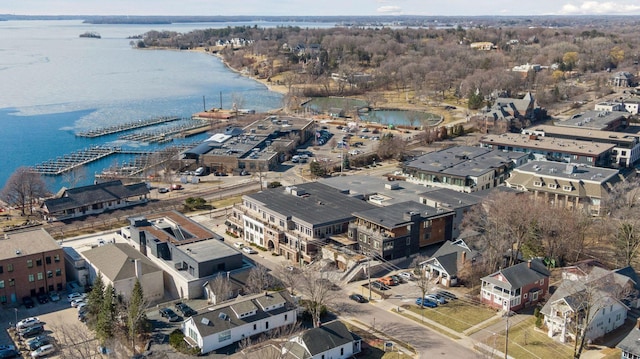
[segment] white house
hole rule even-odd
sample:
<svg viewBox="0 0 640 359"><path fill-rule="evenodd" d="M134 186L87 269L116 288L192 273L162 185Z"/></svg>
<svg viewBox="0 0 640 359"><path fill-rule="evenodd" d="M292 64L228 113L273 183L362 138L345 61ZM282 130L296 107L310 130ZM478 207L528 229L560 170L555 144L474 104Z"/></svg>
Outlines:
<svg viewBox="0 0 640 359"><path fill-rule="evenodd" d="M361 338L350 332L346 326L340 321L334 321L322 325L322 326L308 330L299 335L292 338L287 343L282 346L282 353L298 359L342 359L351 358L356 354L361 353Z"/></svg>
<svg viewBox="0 0 640 359"><path fill-rule="evenodd" d="M574 279L565 279L543 307L540 312L544 315L544 323L548 330L548 336L552 338L557 337L558 341L565 342L569 338L575 341L575 333L578 326L585 329L585 340L593 340L599 338L623 325L626 319L629 308L625 302L630 295L635 297L635 284L633 280L626 276L615 271L611 271L598 267L594 267L585 275Z"/></svg>
<svg viewBox="0 0 640 359"><path fill-rule="evenodd" d="M264 332L296 323L297 317L297 306L286 291L276 292L256 295L252 297L239 298L232 303L205 311L186 320L182 326L185 339L190 346L199 348L201 353L205 354L239 341Z"/></svg>

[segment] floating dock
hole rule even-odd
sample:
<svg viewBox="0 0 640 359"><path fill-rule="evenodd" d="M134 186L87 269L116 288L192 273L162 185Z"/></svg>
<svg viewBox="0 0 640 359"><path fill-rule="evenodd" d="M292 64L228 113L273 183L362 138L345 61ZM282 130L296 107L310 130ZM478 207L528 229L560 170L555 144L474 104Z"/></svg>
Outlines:
<svg viewBox="0 0 640 359"><path fill-rule="evenodd" d="M209 124L202 121L189 119L180 125L153 131L149 131L127 134L118 137L122 140L138 141L148 143L162 143L171 142L174 138L183 137L181 138L188 137L184 134L189 134L198 133L197 131L205 132L209 128Z"/></svg>
<svg viewBox="0 0 640 359"><path fill-rule="evenodd" d="M161 117L153 118L145 120L140 120L127 123L84 131L76 133L76 136L82 137L93 138L99 137L116 133L123 132L135 129L151 126L162 124L179 120L182 118L178 117L170 117Z"/></svg>
<svg viewBox="0 0 640 359"><path fill-rule="evenodd" d="M81 150L52 160L47 161L37 165L32 168L33 172L45 175L59 175L63 173L68 172L76 168L118 152L120 151L120 147L96 146L90 148Z"/></svg>

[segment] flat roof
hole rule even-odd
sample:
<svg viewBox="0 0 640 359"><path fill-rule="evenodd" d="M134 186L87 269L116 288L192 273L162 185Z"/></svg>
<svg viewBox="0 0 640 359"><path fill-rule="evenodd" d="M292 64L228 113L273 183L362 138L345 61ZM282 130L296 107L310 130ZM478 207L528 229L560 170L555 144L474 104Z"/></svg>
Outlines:
<svg viewBox="0 0 640 359"><path fill-rule="evenodd" d="M365 198L373 195L380 194L384 196L385 200L379 203L384 206L392 204L414 200L425 190L425 186L404 181L388 181L386 177L380 177L361 175L352 175L350 176L338 176L319 180L319 182L332 187L349 196L360 198ZM388 185L393 188L387 188Z"/></svg>
<svg viewBox="0 0 640 359"><path fill-rule="evenodd" d="M414 168L424 171L434 173L439 173L462 177L474 177L479 176L492 170L509 162L513 162L527 156L525 153L512 151L503 151L480 147L464 146L455 146L439 151L429 153L407 163L405 167Z"/></svg>
<svg viewBox="0 0 640 359"><path fill-rule="evenodd" d="M607 128L610 123L621 118L625 118L631 115L630 113L622 111L600 111L590 110L581 114L577 114L565 121L560 121L556 123L557 126L574 127L579 127L600 130Z"/></svg>
<svg viewBox="0 0 640 359"><path fill-rule="evenodd" d="M546 125L536 125L522 130L522 133L530 134L531 133L542 133L544 134L572 136L590 138L597 140L603 140L606 142L627 142L631 143L637 141L640 136L636 134L620 133L621 132L599 130L584 128L580 128Z"/></svg>
<svg viewBox="0 0 640 359"><path fill-rule="evenodd" d="M363 211L355 212L355 216L376 224L382 227L391 229L405 225L412 221L409 219L405 218L405 214L412 212L419 213L422 218L438 217L445 215L449 215L453 212L447 209L431 207L415 201L408 201L406 202L398 203L385 207L376 208Z"/></svg>
<svg viewBox="0 0 640 359"><path fill-rule="evenodd" d="M200 263L211 260L215 258L220 258L227 257L239 254L240 252L231 246L220 240L213 239L212 239L191 243L177 247L177 249L188 255L191 258Z"/></svg>
<svg viewBox="0 0 640 359"><path fill-rule="evenodd" d="M557 152L585 155L586 156L594 156L609 152L616 146L614 144L570 139L561 139L553 137L539 136L533 136L526 134L505 133L499 135L491 134L483 136L480 141L482 144L491 145L499 145L517 148L524 148L538 150L547 150Z"/></svg>
<svg viewBox="0 0 640 359"><path fill-rule="evenodd" d="M577 166L572 164L549 161L532 161L514 169L514 172L522 172L537 173L546 177L550 176L559 178L575 180L590 181L594 181L599 183L604 182L608 179L619 174L618 170L599 167L595 167L580 165Z"/></svg>
<svg viewBox="0 0 640 359"><path fill-rule="evenodd" d="M187 217L175 211L168 211L151 214L145 217L137 217L139 216L130 217L130 220L145 219L148 221L148 225L140 225L138 228L150 233L159 240L169 242L177 246L183 245L208 239L217 239L221 238L220 236ZM188 238L179 238L171 232L178 226L182 232L188 232Z"/></svg>
<svg viewBox="0 0 640 359"><path fill-rule="evenodd" d="M0 234L0 260L9 259L36 254L56 250L61 248L51 235L42 228L28 230L11 232L3 234Z"/></svg>

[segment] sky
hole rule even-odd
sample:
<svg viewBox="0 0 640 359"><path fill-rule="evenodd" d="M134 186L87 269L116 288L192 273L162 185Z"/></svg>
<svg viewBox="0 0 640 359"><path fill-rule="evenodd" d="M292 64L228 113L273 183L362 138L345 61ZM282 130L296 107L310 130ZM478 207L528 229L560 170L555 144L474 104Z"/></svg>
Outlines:
<svg viewBox="0 0 640 359"><path fill-rule="evenodd" d="M500 15L504 16L527 15L640 15L640 0L591 1L577 0L543 0L531 1L497 0L486 1L470 0L245 0L238 1L216 0L32 0L0 0L0 14L29 15L174 15L179 16L190 15L217 16L250 15L285 16L394 15L455 16Z"/></svg>

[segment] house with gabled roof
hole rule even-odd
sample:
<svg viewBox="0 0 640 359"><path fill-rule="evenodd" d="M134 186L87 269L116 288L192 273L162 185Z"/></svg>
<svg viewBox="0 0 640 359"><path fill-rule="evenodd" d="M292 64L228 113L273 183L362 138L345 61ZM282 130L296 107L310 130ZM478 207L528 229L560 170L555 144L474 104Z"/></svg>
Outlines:
<svg viewBox="0 0 640 359"><path fill-rule="evenodd" d="M430 274L430 278L438 278L438 282L444 286L448 287L457 285L458 281L457 274L467 263L478 263L481 259L481 255L479 251L474 248L469 246L463 239L459 238L453 241L445 241L440 248L434 253L432 257L419 264L423 269Z"/></svg>
<svg viewBox="0 0 640 359"><path fill-rule="evenodd" d="M325 359L329 358L338 359L352 358L355 355L361 352L361 338L349 331L345 324L337 320L322 325L322 326L304 331L303 333L292 338L282 348L282 353L297 359Z"/></svg>
<svg viewBox="0 0 640 359"><path fill-rule="evenodd" d="M512 311L517 311L523 308L532 306L541 301L548 292L550 272L540 259L536 258L500 270L482 278L481 291L481 302L493 308L507 312Z"/></svg>
<svg viewBox="0 0 640 359"><path fill-rule="evenodd" d="M202 355L250 337L258 335L267 331L295 324L297 320L297 305L287 291L261 293L250 297L238 298L233 302L220 306L211 308L189 318L182 325L182 330L185 336L185 340L191 347L198 348Z"/></svg>
<svg viewBox="0 0 640 359"><path fill-rule="evenodd" d="M126 298L129 297L133 289L136 279L141 283L145 298L149 302L156 302L161 300L164 295L164 290L163 271L144 255L130 245L125 243L109 243L81 252L89 265L90 280L92 283L100 272L104 283L112 285L116 293L121 294Z"/></svg>
<svg viewBox="0 0 640 359"><path fill-rule="evenodd" d="M102 183L63 190L59 196L45 200L41 208L44 214L44 218L50 221L58 221L65 220L102 213L106 211L119 209L145 203L148 201L149 192L146 183L140 183L125 185L119 180L115 180Z"/></svg>
<svg viewBox="0 0 640 359"><path fill-rule="evenodd" d="M598 266L584 268L580 271L572 270L572 274L565 279L541 309L540 313L544 316L544 323L548 331L548 336L565 343L569 338L575 341L575 334L578 329L585 329L585 340L593 340L599 338L623 325L626 319L630 304L637 302L637 284L633 278L638 278L634 270L628 271L630 267L612 271Z"/></svg>

